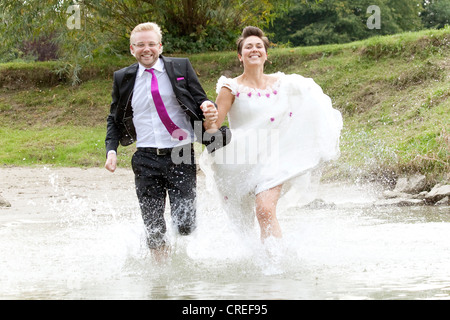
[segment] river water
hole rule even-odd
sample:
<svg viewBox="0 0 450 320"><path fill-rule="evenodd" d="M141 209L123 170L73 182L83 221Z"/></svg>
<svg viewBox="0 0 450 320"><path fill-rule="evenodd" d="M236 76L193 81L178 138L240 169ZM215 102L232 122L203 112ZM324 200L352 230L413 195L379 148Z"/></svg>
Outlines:
<svg viewBox="0 0 450 320"><path fill-rule="evenodd" d="M293 208L280 213L279 218L284 235L283 240L260 244L257 229L245 236L236 231L233 223L210 202L205 192L199 191L198 229L190 237L179 237L169 229L172 246L171 259L164 264L155 264L145 246L142 222L130 180L126 180L122 191L116 187L117 195L100 197L93 191L102 189L94 184L91 190L81 195L68 191L68 185L76 185L75 181L48 170L43 174L51 191L45 202L38 203L39 195L22 206L29 212L20 214L10 211L14 208L0 209L0 299L211 299L215 300L244 299L450 299L450 210L449 206L435 207L373 207L373 201L378 195L374 188L360 185L323 185L319 191L320 198L335 205L305 209Z"/></svg>

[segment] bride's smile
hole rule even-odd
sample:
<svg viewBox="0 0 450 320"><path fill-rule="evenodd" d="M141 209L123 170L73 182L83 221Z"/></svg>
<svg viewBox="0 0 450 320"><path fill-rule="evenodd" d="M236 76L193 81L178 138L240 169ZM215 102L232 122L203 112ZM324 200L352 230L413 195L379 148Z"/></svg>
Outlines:
<svg viewBox="0 0 450 320"><path fill-rule="evenodd" d="M265 46L263 42L259 37L255 36L250 36L244 41L242 51L242 55L238 55L240 60L245 66L252 64L263 65L267 59L267 54Z"/></svg>

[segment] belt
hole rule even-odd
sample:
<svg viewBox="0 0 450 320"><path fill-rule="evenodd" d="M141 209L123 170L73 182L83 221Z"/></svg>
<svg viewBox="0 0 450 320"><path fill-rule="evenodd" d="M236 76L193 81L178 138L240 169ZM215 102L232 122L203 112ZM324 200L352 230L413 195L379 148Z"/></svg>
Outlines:
<svg viewBox="0 0 450 320"><path fill-rule="evenodd" d="M142 152L145 152L163 156L163 155L167 155L172 153L173 148L162 148L144 147L140 147L136 149Z"/></svg>
<svg viewBox="0 0 450 320"><path fill-rule="evenodd" d="M176 152L180 152L186 145L181 145L183 146L178 146L174 148L164 148L144 147L138 147L137 150L142 152L146 152L154 154L161 156L167 155L171 155L173 150L176 149ZM193 146L191 143L191 150L193 150Z"/></svg>

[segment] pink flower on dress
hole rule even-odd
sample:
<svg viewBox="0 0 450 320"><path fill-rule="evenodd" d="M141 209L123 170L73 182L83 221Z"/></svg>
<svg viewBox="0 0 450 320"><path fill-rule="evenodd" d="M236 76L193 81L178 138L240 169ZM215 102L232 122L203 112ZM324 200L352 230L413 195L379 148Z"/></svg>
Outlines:
<svg viewBox="0 0 450 320"><path fill-rule="evenodd" d="M239 97L240 96L240 92L237 92L236 95L236 97Z"/></svg>
<svg viewBox="0 0 450 320"><path fill-rule="evenodd" d="M261 97L261 93L259 92L258 91L258 96Z"/></svg>
<svg viewBox="0 0 450 320"><path fill-rule="evenodd" d="M250 93L249 91L248 96L251 97L252 95L251 91Z"/></svg>
<svg viewBox="0 0 450 320"><path fill-rule="evenodd" d="M292 117L292 114L294 113L290 112L289 115L289 117Z"/></svg>
<svg viewBox="0 0 450 320"><path fill-rule="evenodd" d="M270 93L268 93L266 94L267 98L270 98Z"/></svg>
<svg viewBox="0 0 450 320"><path fill-rule="evenodd" d="M274 95L277 95L278 92L275 90L273 91Z"/></svg>
<svg viewBox="0 0 450 320"><path fill-rule="evenodd" d="M270 118L270 121L273 122L275 121L275 118L271 117L273 118Z"/></svg>

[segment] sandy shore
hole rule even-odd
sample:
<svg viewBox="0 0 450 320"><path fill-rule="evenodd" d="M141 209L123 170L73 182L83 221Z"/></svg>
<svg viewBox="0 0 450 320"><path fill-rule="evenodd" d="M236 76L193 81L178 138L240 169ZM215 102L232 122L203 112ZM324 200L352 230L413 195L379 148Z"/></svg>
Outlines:
<svg viewBox="0 0 450 320"><path fill-rule="evenodd" d="M79 168L25 167L5 167L0 169L0 195L10 203L12 207L0 208L0 221L29 218L38 215L44 217L49 214L49 207L54 204L58 204L62 206L70 200L72 204L74 199L89 199L88 203L92 204L94 211L97 200L104 202L105 198L113 206L120 203L122 207L127 200L130 205L137 206L137 201L134 188L134 175L130 169L119 169L114 173L110 173L106 169L98 168L83 169Z"/></svg>

